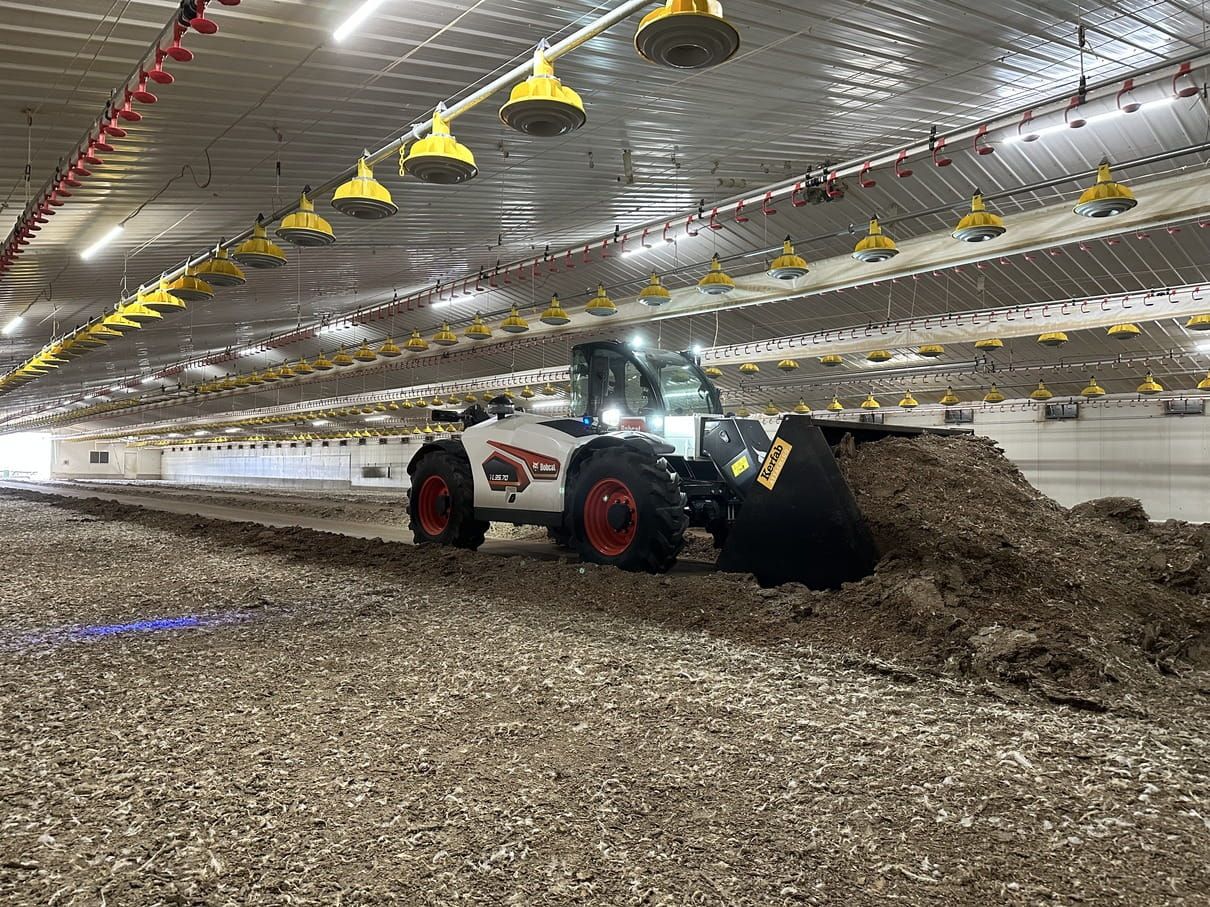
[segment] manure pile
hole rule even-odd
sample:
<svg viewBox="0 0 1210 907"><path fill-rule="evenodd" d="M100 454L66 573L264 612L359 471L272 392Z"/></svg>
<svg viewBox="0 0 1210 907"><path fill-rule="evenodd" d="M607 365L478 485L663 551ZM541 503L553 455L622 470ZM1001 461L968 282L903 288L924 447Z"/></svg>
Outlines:
<svg viewBox="0 0 1210 907"><path fill-rule="evenodd" d="M1175 522L1152 524L1136 500L1119 498L1102 499L1068 510L1036 490L990 440L974 437L926 436L914 439L887 439L842 455L841 463L883 556L874 575L833 595L815 594L804 604L814 617L840 617L852 624L852 637L893 659L913 654L958 673L986 676L1033 688L1054 698L1097 707L1102 700L1082 694L1156 681L1165 675L1192 676L1210 667L1210 527Z"/></svg>

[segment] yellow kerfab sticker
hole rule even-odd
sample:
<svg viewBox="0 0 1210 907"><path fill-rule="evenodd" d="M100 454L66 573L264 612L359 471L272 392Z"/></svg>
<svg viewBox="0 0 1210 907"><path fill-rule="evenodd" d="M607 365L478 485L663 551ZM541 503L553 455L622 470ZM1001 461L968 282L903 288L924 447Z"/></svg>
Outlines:
<svg viewBox="0 0 1210 907"><path fill-rule="evenodd" d="M792 450L792 445L781 439L777 439L773 444L765 458L756 480L768 489L773 489Z"/></svg>
<svg viewBox="0 0 1210 907"><path fill-rule="evenodd" d="M733 476L737 478L750 468L750 464L748 459L745 455L741 455L731 466Z"/></svg>

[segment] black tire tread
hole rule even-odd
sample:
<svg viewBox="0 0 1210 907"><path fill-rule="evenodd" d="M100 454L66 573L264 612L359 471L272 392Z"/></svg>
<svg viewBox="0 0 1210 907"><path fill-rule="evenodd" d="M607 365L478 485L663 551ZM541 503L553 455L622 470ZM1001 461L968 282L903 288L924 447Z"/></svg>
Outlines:
<svg viewBox="0 0 1210 907"><path fill-rule="evenodd" d="M429 539L425 536L417 514L419 495L409 492L409 528L412 532L416 544L443 544L455 547L473 550L483 545L489 522L474 519L473 511L474 489L470 464L466 458L447 451L438 451L427 455L418 465L412 477L412 489L417 489L427 477L435 473L443 475L449 488L453 502L453 508L444 540Z"/></svg>
<svg viewBox="0 0 1210 907"><path fill-rule="evenodd" d="M571 541L585 560L615 565L623 569L638 572L665 573L673 566L682 547L688 520L685 510L685 498L679 487L679 480L663 459L633 448L610 447L591 453L578 469L573 504L573 518L571 522ZM642 544L635 544L617 559L602 558L581 534L582 521L579 517L582 507L580 498L594 482L590 481L599 465L609 475L625 477L637 498L644 503ZM651 529L652 519L656 529Z"/></svg>

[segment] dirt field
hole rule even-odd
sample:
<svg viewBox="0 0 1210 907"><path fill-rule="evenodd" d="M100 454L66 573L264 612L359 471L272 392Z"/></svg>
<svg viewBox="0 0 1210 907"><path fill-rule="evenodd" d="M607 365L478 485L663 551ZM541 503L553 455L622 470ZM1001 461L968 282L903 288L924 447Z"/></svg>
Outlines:
<svg viewBox="0 0 1210 907"><path fill-rule="evenodd" d="M1210 891L1205 695L1189 679L1139 691L1101 713L1056 705L1021 685L943 669L910 651L893 660L801 612L806 591L760 590L738 576L646 577L570 563L544 563L194 520L93 501L54 506L9 494L0 498L0 614L0 903L25 904L853 904L1204 904Z"/></svg>

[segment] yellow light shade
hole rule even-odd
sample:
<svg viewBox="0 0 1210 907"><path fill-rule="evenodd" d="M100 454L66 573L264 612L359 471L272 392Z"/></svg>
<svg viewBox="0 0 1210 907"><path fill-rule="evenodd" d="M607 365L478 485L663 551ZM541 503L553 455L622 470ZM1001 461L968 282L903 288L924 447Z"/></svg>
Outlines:
<svg viewBox="0 0 1210 907"><path fill-rule="evenodd" d="M741 405L736 411L736 415L741 418L748 418L751 414L749 409L745 405Z"/></svg>
<svg viewBox="0 0 1210 907"><path fill-rule="evenodd" d="M811 413L811 408L806 404L804 399L802 397L793 408L793 412L796 414L803 415Z"/></svg>
<svg viewBox="0 0 1210 907"><path fill-rule="evenodd" d="M617 307L606 293L603 284L598 284L596 295L588 302L585 310L588 314L599 317L608 317L617 314Z"/></svg>
<svg viewBox="0 0 1210 907"><path fill-rule="evenodd" d="M136 300L125 304L119 307L118 311L121 315L130 320L141 323L159 319L163 317L161 313L146 306L140 301Z"/></svg>
<svg viewBox="0 0 1210 907"><path fill-rule="evenodd" d="M1162 392L1164 389L1155 378L1152 372L1148 371L1143 381L1137 388L1138 393L1146 395L1153 395Z"/></svg>
<svg viewBox="0 0 1210 907"><path fill-rule="evenodd" d="M875 363L880 363L888 361L892 359L892 355L888 350L882 349L878 349L867 353L866 360Z"/></svg>
<svg viewBox="0 0 1210 907"><path fill-rule="evenodd" d="M545 324L557 326L569 323L570 317L561 305L557 294L552 296L550 304L542 313L539 320Z"/></svg>
<svg viewBox="0 0 1210 907"><path fill-rule="evenodd" d="M388 337L386 341L381 345L377 351L377 356L388 358L396 358L403 354L399 346L395 344L392 338Z"/></svg>
<svg viewBox="0 0 1210 907"><path fill-rule="evenodd" d="M944 395L940 398L939 402L945 406L954 406L961 402L957 395L953 391L952 387L947 387Z"/></svg>
<svg viewBox="0 0 1210 907"><path fill-rule="evenodd" d="M473 392L468 392L462 397L462 402L469 405L475 403L478 399Z"/></svg>
<svg viewBox="0 0 1210 907"><path fill-rule="evenodd" d="M1037 339L1037 343L1044 346L1053 347L1058 347L1068 342L1068 337L1066 333L1061 331L1043 332Z"/></svg>
<svg viewBox="0 0 1210 907"><path fill-rule="evenodd" d="M264 384L264 380L259 373L255 371L244 377L244 384L254 386Z"/></svg>
<svg viewBox="0 0 1210 907"><path fill-rule="evenodd" d="M279 377L277 371L271 368L264 370L261 376L263 381L266 383L272 383L278 381Z"/></svg>
<svg viewBox="0 0 1210 907"><path fill-rule="evenodd" d="M231 260L226 249L220 247L215 250L213 257L202 263L197 270L197 276L205 281L213 287L233 287L243 285L246 281L246 277L242 269Z"/></svg>
<svg viewBox="0 0 1210 907"><path fill-rule="evenodd" d="M474 157L469 148L456 140L451 133L448 121L444 117L445 106L440 104L433 114L431 133L415 142L406 153L401 152L401 170L427 183L446 185L461 183L473 178L478 172Z"/></svg>
<svg viewBox="0 0 1210 907"><path fill-rule="evenodd" d="M769 416L776 416L780 414L780 409L771 401L768 402L763 411L764 415Z"/></svg>
<svg viewBox="0 0 1210 907"><path fill-rule="evenodd" d="M972 197L971 210L958 223L952 235L955 239L966 242L985 242L996 238L1007 232L1003 218L987 210L981 194L976 192Z"/></svg>
<svg viewBox="0 0 1210 907"><path fill-rule="evenodd" d="M376 220L395 215L398 210L389 191L375 177L368 163L363 158L358 160L355 175L336 190L331 201L332 207L343 214L365 220Z"/></svg>
<svg viewBox="0 0 1210 907"><path fill-rule="evenodd" d="M1205 378L1200 381L1197 386L1197 390L1210 391L1210 370L1208 370Z"/></svg>
<svg viewBox="0 0 1210 907"><path fill-rule="evenodd" d="M739 32L723 17L720 0L668 0L643 17L635 34L634 43L636 50L644 59L660 65L682 69L697 69L718 65L734 55L740 44Z"/></svg>
<svg viewBox="0 0 1210 907"><path fill-rule="evenodd" d="M290 367L289 363L283 363L279 368L277 374L280 379L287 380L296 377L296 372Z"/></svg>
<svg viewBox="0 0 1210 907"><path fill-rule="evenodd" d="M870 218L867 235L856 244L852 257L857 260L866 263L876 263L888 260L900 253L893 239L882 231L877 218Z"/></svg>
<svg viewBox="0 0 1210 907"><path fill-rule="evenodd" d="M945 350L941 344L930 343L921 345L917 351L918 355L928 358L938 358L944 355Z"/></svg>
<svg viewBox="0 0 1210 907"><path fill-rule="evenodd" d="M279 268L287 262L283 250L269 239L262 222L259 218L254 226L252 236L240 243L230 255L234 260L243 266L259 269Z"/></svg>
<svg viewBox="0 0 1210 907"><path fill-rule="evenodd" d="M706 366L703 370L703 374L708 378L712 380L716 380L722 377L723 373L718 367L710 365L712 366Z"/></svg>
<svg viewBox="0 0 1210 907"><path fill-rule="evenodd" d="M504 124L524 134L539 137L555 137L579 129L586 121L584 106L578 93L566 86L555 76L553 66L544 53L546 48L544 43L535 51L533 75L512 89L509 100L501 108L499 116Z"/></svg>
<svg viewBox="0 0 1210 907"><path fill-rule="evenodd" d="M354 365L355 361L349 354L344 351L342 346L332 358L332 363L338 367L348 367Z"/></svg>
<svg viewBox="0 0 1210 907"><path fill-rule="evenodd" d="M1040 380L1036 388L1029 395L1031 399L1038 401L1044 401L1053 398L1053 393L1047 387L1044 382Z"/></svg>
<svg viewBox="0 0 1210 907"><path fill-rule="evenodd" d="M440 329L434 335L432 339L433 343L439 346L450 346L458 343L458 338L450 328L448 323L443 323Z"/></svg>
<svg viewBox="0 0 1210 907"><path fill-rule="evenodd" d="M1006 399L1003 393L998 389L997 385L993 383L988 391L983 398L983 402L991 404L1000 403Z"/></svg>
<svg viewBox="0 0 1210 907"><path fill-rule="evenodd" d="M787 358L779 361L777 365L778 369L784 372L792 372L798 370L799 364L795 359Z"/></svg>
<svg viewBox="0 0 1210 907"><path fill-rule="evenodd" d="M182 311L186 309L186 305L182 298L172 291L171 286L167 281L161 278L157 288L148 293L138 293L137 301L146 307L162 313Z"/></svg>
<svg viewBox="0 0 1210 907"><path fill-rule="evenodd" d="M302 247L320 247L329 245L335 242L335 237L330 225L326 220L315 213L313 204L304 191L300 198L298 210L286 216L275 232L278 237L294 245Z"/></svg>
<svg viewBox="0 0 1210 907"><path fill-rule="evenodd" d="M1188 330L1199 331L1205 331L1210 330L1210 313L1192 315L1185 325Z"/></svg>
<svg viewBox="0 0 1210 907"><path fill-rule="evenodd" d="M712 258L708 272L698 282L698 291L705 295L724 295L731 292L735 289L735 282L723 269L717 252Z"/></svg>
<svg viewBox="0 0 1210 907"><path fill-rule="evenodd" d="M1103 162L1099 165L1095 183L1083 192L1073 210L1078 215L1095 218L1115 216L1131 209L1137 205L1137 201L1129 188L1113 180L1109 163Z"/></svg>
<svg viewBox="0 0 1210 907"><path fill-rule="evenodd" d="M367 344L363 343L355 352L353 355L354 360L358 362L372 362L376 360L376 355L374 351L369 348Z"/></svg>
<svg viewBox="0 0 1210 907"><path fill-rule="evenodd" d="M638 300L641 304L653 307L657 307L665 304L670 301L670 291L662 285L660 276L654 270L650 276L648 284L638 293Z"/></svg>
<svg viewBox="0 0 1210 907"><path fill-rule="evenodd" d="M1105 389L1097 383L1095 376L1090 376L1088 385L1082 389L1081 394L1087 398L1103 397L1106 393Z"/></svg>
<svg viewBox="0 0 1210 907"><path fill-rule="evenodd" d="M183 274L163 287L168 292L178 298L187 302L202 302L213 298L214 294L213 287L207 282L199 277L196 269L188 266Z"/></svg>
<svg viewBox="0 0 1210 907"><path fill-rule="evenodd" d="M429 346L428 342L421 336L418 330L413 329L409 338L405 343L404 348L410 353L425 352Z"/></svg>
<svg viewBox="0 0 1210 907"><path fill-rule="evenodd" d="M313 364L314 370L321 371L326 371L334 368L334 363L330 360L321 352L316 358Z"/></svg>
<svg viewBox="0 0 1210 907"><path fill-rule="evenodd" d="M977 340L974 345L976 349L984 351L992 351L1002 349L1004 345L1003 340L993 337Z"/></svg>
<svg viewBox="0 0 1210 907"><path fill-rule="evenodd" d="M871 391L859 406L863 409L868 410L880 409L880 404Z"/></svg>
<svg viewBox="0 0 1210 907"><path fill-rule="evenodd" d="M819 358L820 365L831 368L837 367L843 364L843 357L835 354L829 354Z"/></svg>
<svg viewBox="0 0 1210 907"><path fill-rule="evenodd" d="M471 324L464 333L467 338L478 341L490 338L491 334L491 328L485 323L480 315L476 314Z"/></svg>
<svg viewBox="0 0 1210 907"><path fill-rule="evenodd" d="M531 399L535 396L535 392L533 390L529 385L525 385L521 391L520 396L524 399Z"/></svg>
<svg viewBox="0 0 1210 907"><path fill-rule="evenodd" d="M750 362L740 364L739 369L740 374L747 376L758 374L761 371L758 364Z"/></svg>
<svg viewBox="0 0 1210 907"><path fill-rule="evenodd" d="M413 404L409 399L404 399L400 401L400 408L403 410L408 410L413 408Z"/></svg>
<svg viewBox="0 0 1210 907"><path fill-rule="evenodd" d="M504 318L501 324L501 329L508 333L516 334L523 333L529 330L529 325L526 319L521 316L517 307L512 305L509 315Z"/></svg>
<svg viewBox="0 0 1210 907"><path fill-rule="evenodd" d="M1111 326L1107 331L1107 336L1113 339L1120 340L1129 340L1141 335L1141 330L1136 324L1130 323L1121 323Z"/></svg>
<svg viewBox="0 0 1210 907"><path fill-rule="evenodd" d="M548 382L542 387L541 392L544 396L552 396L558 394L558 388L553 384Z"/></svg>
<svg viewBox="0 0 1210 907"><path fill-rule="evenodd" d="M293 368L294 373L299 376L303 376L313 374L315 370L306 358L302 358Z"/></svg>
<svg viewBox="0 0 1210 907"><path fill-rule="evenodd" d="M774 279L790 281L805 276L809 271L809 267L805 259L797 255L788 235L784 240L782 254L774 259L766 273Z"/></svg>
<svg viewBox="0 0 1210 907"><path fill-rule="evenodd" d="M909 389L899 402L899 406L904 409L911 409L916 408L919 404L918 400L913 396Z"/></svg>

